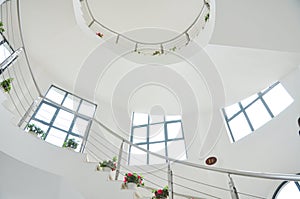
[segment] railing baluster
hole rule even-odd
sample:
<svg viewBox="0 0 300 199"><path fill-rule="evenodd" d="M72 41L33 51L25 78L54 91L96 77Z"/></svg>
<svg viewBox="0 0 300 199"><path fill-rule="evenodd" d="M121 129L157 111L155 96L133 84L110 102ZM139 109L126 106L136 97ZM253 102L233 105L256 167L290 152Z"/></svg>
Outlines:
<svg viewBox="0 0 300 199"><path fill-rule="evenodd" d="M169 198L172 199L173 199L173 175L170 164L170 162L168 159L168 184Z"/></svg>
<svg viewBox="0 0 300 199"><path fill-rule="evenodd" d="M229 175L231 174L228 174L229 180L229 185L231 197L233 199L239 199L239 198L236 187L235 188L234 182L231 176Z"/></svg>
<svg viewBox="0 0 300 199"><path fill-rule="evenodd" d="M121 162L123 150L124 140L122 140L122 143L121 143L119 152L117 166L116 171L115 180L118 180L119 175L120 171Z"/></svg>

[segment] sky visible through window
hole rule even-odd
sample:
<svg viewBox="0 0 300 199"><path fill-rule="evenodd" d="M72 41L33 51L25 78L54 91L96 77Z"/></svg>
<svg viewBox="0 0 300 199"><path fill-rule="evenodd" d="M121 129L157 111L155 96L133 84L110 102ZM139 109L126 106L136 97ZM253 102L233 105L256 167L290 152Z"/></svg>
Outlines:
<svg viewBox="0 0 300 199"><path fill-rule="evenodd" d="M299 199L300 197L300 187L299 182L288 182L283 185L277 194L275 198L276 199Z"/></svg>

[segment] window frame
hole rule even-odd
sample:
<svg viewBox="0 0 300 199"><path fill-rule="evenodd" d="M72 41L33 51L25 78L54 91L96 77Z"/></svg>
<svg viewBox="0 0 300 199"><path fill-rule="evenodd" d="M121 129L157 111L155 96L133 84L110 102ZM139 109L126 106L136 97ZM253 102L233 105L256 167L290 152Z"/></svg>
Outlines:
<svg viewBox="0 0 300 199"><path fill-rule="evenodd" d="M163 116L163 121L161 122L155 122L151 123L150 120L150 114L146 114L148 115L148 120L147 124L135 125L133 125L134 120L135 112L132 113L130 136L130 142L135 144L139 146L146 145L146 149L149 151L151 143L152 144L164 143L165 146L164 151L166 157L168 157L168 143L175 141L176 141L184 140L185 154L187 158L187 153L185 139L183 127L182 120L176 120L166 121L166 116ZM161 124L163 125L164 133L164 139L159 141L150 141L150 126L153 125L159 125L157 124ZM167 126L173 123L180 123L182 136L179 137L181 138L175 138L169 139L168 137L168 133ZM146 138L146 142L144 142L134 143L134 129L143 128L147 127ZM128 151L128 165L130 165L131 154L131 150L132 146L130 144ZM148 152L146 155L147 161L146 159L146 164L149 165L150 163L149 158L150 160L150 155Z"/></svg>
<svg viewBox="0 0 300 199"><path fill-rule="evenodd" d="M92 121L95 115L97 108L97 104L95 104L78 96L73 94L54 85L51 85L47 92L46 93L45 97L41 100L36 110L29 120L29 124L32 121L36 121L44 125L48 126L48 128L45 134L44 141L47 137L49 133L52 128L63 132L67 134L66 135L64 142L65 140L66 142L70 135L82 139L82 142L80 147L79 152L83 152L89 133L92 123ZM61 110L65 111L73 115L73 118L68 130L63 129L54 125L54 123L60 111ZM45 104L56 109L55 112L52 117L50 122L45 121L41 119L36 118L36 116L39 112L40 108ZM60 104L57 103L46 97L49 92L52 88L54 88L64 92L64 96L63 99ZM73 132L72 131L75 124L77 118L83 119L84 120L88 122L85 131L83 135L77 134ZM79 108L80 110L81 105L84 101L89 103L95 106L95 109L92 117L79 113ZM79 99L80 101L76 110L71 110L71 109L64 106L63 105L66 99L70 95L75 97Z"/></svg>
<svg viewBox="0 0 300 199"><path fill-rule="evenodd" d="M230 126L230 122L234 119L241 114L243 114L245 117L247 123L250 128L250 133L246 135L246 136L250 134L260 127L256 128L254 128L252 123L246 111L251 106L258 101L260 101L263 105L264 107L271 119L275 117L274 113L273 113L268 105L264 99L264 96L275 87L279 85L281 83L278 81L276 82L264 90L257 93L257 97L251 102L249 103L245 106L243 106L242 101L237 102L236 105L237 103L239 107L239 111L238 111L230 117L227 116L226 111L226 107L225 107L221 109L226 125L228 131L232 142L235 142L245 137L245 136L236 140L235 136Z"/></svg>
<svg viewBox="0 0 300 199"><path fill-rule="evenodd" d="M19 49L15 51L13 47L11 45L6 38L3 33L0 33L2 40L0 40L0 47L2 47L6 49L10 53L0 64L0 76L18 57L19 52L21 52L18 50L23 48L19 48Z"/></svg>

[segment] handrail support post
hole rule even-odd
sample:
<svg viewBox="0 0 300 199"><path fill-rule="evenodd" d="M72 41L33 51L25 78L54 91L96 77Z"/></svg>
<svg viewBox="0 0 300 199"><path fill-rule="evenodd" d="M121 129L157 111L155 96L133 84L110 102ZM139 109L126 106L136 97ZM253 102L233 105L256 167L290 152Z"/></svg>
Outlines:
<svg viewBox="0 0 300 199"><path fill-rule="evenodd" d="M174 197L173 184L173 173L171 169L170 162L171 161L167 160L168 162L168 187L169 195L169 199L173 199L174 198L173 195Z"/></svg>
<svg viewBox="0 0 300 199"><path fill-rule="evenodd" d="M123 150L124 140L122 140L122 142L120 146L118 157L117 168L116 169L115 180L118 180L119 174L120 172L121 162Z"/></svg>
<svg viewBox="0 0 300 199"><path fill-rule="evenodd" d="M229 180L229 185L231 197L233 199L239 199L239 198L236 187L235 188L234 182L231 176L229 175L231 174L228 174Z"/></svg>

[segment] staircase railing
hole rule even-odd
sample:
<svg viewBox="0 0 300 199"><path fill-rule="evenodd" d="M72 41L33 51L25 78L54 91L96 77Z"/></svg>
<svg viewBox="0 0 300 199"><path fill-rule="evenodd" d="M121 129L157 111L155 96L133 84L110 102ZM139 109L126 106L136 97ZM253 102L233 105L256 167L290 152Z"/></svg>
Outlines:
<svg viewBox="0 0 300 199"><path fill-rule="evenodd" d="M199 199L202 198L222 198L223 193L229 194L232 198L236 199L242 196L249 198L267 198L253 194L247 193L237 189L239 177L244 177L254 179L292 181L300 181L300 176L291 174L271 173L258 172L229 169L205 166L186 161L183 161L168 157L152 152L140 147L121 136L99 120L95 119L93 121L95 127L91 129L91 133L86 145L85 152L89 154L91 158L97 161L105 159L109 159L114 156L118 156L118 161L115 179L116 181L127 172L132 171L140 171L146 175L146 180L149 185L145 188L150 190L154 187L162 187L169 184L169 198L178 197ZM11 77L15 79L12 85L12 90L8 95L11 103L11 107L21 119L18 124L20 127L24 123L28 122L27 120L33 112L39 101L39 97L43 97L34 76L24 44L22 33L19 0L12 0L1 3L1 19L7 27L12 27L3 34L6 38L15 49L23 48L24 50L12 64L0 75L3 79ZM161 165L129 166L127 156L129 146L133 147L152 156L166 160L166 164L162 166ZM208 172L210 176L219 174L224 176L228 188L223 188L227 186L221 186L204 182L193 176L186 176L176 171L178 166L182 166L191 169L195 170L195 172ZM17 22L19 26L17 31L13 23ZM200 190L210 190L204 192ZM118 143L119 147L114 144ZM215 193L217 189L218 193Z"/></svg>

